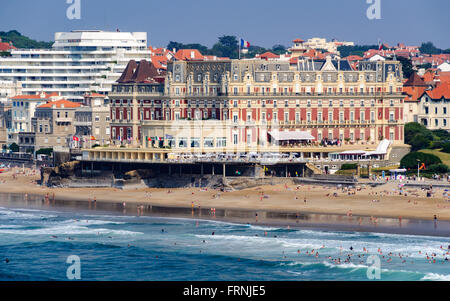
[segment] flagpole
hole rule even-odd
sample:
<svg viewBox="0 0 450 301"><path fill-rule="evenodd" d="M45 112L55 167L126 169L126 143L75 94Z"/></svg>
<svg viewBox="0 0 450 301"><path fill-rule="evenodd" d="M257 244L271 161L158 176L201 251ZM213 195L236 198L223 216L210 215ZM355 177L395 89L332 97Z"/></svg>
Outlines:
<svg viewBox="0 0 450 301"><path fill-rule="evenodd" d="M242 38L240 38L238 45L239 49L238 47L239 50L237 51L239 51L238 56L240 61L241 48L241 44Z"/></svg>

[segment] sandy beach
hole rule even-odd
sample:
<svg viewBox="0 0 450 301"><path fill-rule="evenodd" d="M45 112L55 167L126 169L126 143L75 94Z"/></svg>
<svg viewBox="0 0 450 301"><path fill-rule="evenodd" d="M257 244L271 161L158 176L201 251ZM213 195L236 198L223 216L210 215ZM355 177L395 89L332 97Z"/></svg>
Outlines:
<svg viewBox="0 0 450 301"><path fill-rule="evenodd" d="M13 168L0 174L0 192L9 193L23 193L53 196L57 199L83 201L112 202L173 207L196 208L237 209L253 211L275 211L299 213L311 213L338 214L354 216L365 216L432 220L436 214L438 220L450 221L450 203L444 195L444 188L433 187L433 197L427 197L426 192L417 187L404 187L401 196L398 186L399 182L391 182L375 187L362 184L357 184L355 189L350 190L339 188L335 185L326 186L322 185L297 185L290 183L271 186L269 185L236 191L226 192L221 192L217 190L197 188L162 189L154 188L128 189L104 188L50 188L38 185L39 172L28 168Z"/></svg>

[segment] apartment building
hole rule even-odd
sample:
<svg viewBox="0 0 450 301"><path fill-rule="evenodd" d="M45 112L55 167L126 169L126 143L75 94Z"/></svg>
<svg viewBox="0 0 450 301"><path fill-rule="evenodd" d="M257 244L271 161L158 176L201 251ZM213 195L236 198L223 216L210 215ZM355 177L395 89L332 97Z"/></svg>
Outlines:
<svg viewBox="0 0 450 301"><path fill-rule="evenodd" d="M85 92L95 91L106 95L111 90L111 86L120 76L127 63L131 60L151 59L151 51L147 47L147 32L109 32L98 30L74 30L70 32L55 32L55 41L51 49L11 49L11 57L0 57L0 81L21 82L23 94L34 94L43 92L60 92L61 96L72 101L82 102Z"/></svg>
<svg viewBox="0 0 450 301"><path fill-rule="evenodd" d="M431 130L435 130L439 129L450 130L450 81L445 81L441 82L438 82L434 88L425 90L419 97L419 101L417 107L417 117L418 121Z"/></svg>
<svg viewBox="0 0 450 301"><path fill-rule="evenodd" d="M105 95L94 93L86 93L84 97L83 106L76 109L74 120L75 132L74 136L78 138L74 146L82 148L91 146L96 144L105 145L109 145L111 136L110 125L111 120L110 115L109 101Z"/></svg>
<svg viewBox="0 0 450 301"><path fill-rule="evenodd" d="M352 42L338 41L334 39L332 41L328 41L324 38L322 38L314 37L307 40L304 44L307 48L316 49L323 49L331 53L338 53L337 48L337 47L342 46L354 46L354 42Z"/></svg>
<svg viewBox="0 0 450 301"><path fill-rule="evenodd" d="M31 95L18 95L10 98L11 106L11 122L9 127L7 127L8 143L18 142L18 134L22 132L29 132L32 130L32 126L31 121L34 115L35 111L37 107L48 102L53 101L61 97L56 92L50 93L41 92Z"/></svg>
<svg viewBox="0 0 450 301"><path fill-rule="evenodd" d="M82 104L73 102L63 99L49 102L38 106L35 111L34 115L31 120L31 131L20 132L18 136L20 151L27 152L33 152L43 148L54 148L55 146L68 147L72 141L75 133L74 119L76 109L80 108Z"/></svg>
<svg viewBox="0 0 450 301"><path fill-rule="evenodd" d="M0 148L2 148L6 145L8 145L7 141L8 143L7 129L11 127L11 104L8 102L0 102Z"/></svg>

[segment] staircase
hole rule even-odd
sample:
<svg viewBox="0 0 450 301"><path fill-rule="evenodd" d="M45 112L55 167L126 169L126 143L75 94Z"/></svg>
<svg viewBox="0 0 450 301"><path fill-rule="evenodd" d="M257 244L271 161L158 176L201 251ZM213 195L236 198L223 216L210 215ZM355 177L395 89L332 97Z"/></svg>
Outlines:
<svg viewBox="0 0 450 301"><path fill-rule="evenodd" d="M322 173L321 169L317 168L314 164L308 162L307 164L306 162L306 167L310 170L311 170L313 174L318 174L316 175L322 174Z"/></svg>
<svg viewBox="0 0 450 301"><path fill-rule="evenodd" d="M406 145L404 146L393 146L388 154L388 161L386 162L386 166L398 165L403 157L410 152L410 147Z"/></svg>

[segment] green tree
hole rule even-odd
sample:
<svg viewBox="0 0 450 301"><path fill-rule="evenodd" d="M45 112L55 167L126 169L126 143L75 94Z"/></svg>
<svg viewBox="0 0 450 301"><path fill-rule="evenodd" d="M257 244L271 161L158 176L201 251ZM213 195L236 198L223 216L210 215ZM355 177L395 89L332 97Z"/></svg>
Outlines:
<svg viewBox="0 0 450 301"><path fill-rule="evenodd" d="M54 42L50 42L38 41L34 40L22 35L21 33L16 30L12 30L7 32L0 31L0 38L1 38L3 42L12 42L13 45L17 48L29 48L33 49L38 48L51 48L53 43Z"/></svg>
<svg viewBox="0 0 450 301"><path fill-rule="evenodd" d="M431 131L421 124L415 122L405 123L404 133L405 135L405 143L411 145L413 151L422 149L430 147L430 143L435 139Z"/></svg>
<svg viewBox="0 0 450 301"><path fill-rule="evenodd" d="M357 55L362 57L364 53L365 52L370 49L376 49L380 48L376 45L356 45L354 46L341 46L337 47L337 49L342 57L346 57L352 55Z"/></svg>
<svg viewBox="0 0 450 301"><path fill-rule="evenodd" d="M440 174L447 173L449 170L448 166L444 164L440 163L431 165L426 169L428 172Z"/></svg>
<svg viewBox="0 0 450 301"><path fill-rule="evenodd" d="M447 130L439 129L437 130L433 130L432 133L437 139L442 140L450 140L450 134Z"/></svg>
<svg viewBox="0 0 450 301"><path fill-rule="evenodd" d="M416 169L418 164L420 165L424 162L426 168L433 165L442 163L441 159L433 154L429 154L420 152L411 152L402 158L400 162L400 166L407 169Z"/></svg>
<svg viewBox="0 0 450 301"><path fill-rule="evenodd" d="M402 65L403 77L405 78L409 78L414 71L413 68L411 61L411 60L400 56L396 58Z"/></svg>
<svg viewBox="0 0 450 301"><path fill-rule="evenodd" d="M9 145L9 149L13 152L19 152L19 146L15 143L13 143Z"/></svg>
<svg viewBox="0 0 450 301"><path fill-rule="evenodd" d="M176 48L177 52L179 49L196 49L200 51L203 55L209 54L210 51L207 46L202 45L197 43L189 44L185 44L177 42L172 41L171 40L167 46L167 49L171 51Z"/></svg>
<svg viewBox="0 0 450 301"><path fill-rule="evenodd" d="M51 155L53 152L53 148L43 148L39 149L37 152L36 150L36 155L42 154L46 155L51 156Z"/></svg>
<svg viewBox="0 0 450 301"><path fill-rule="evenodd" d="M412 152L413 151L415 151L423 149L429 148L432 141L426 136L420 133L414 136L410 143Z"/></svg>
<svg viewBox="0 0 450 301"><path fill-rule="evenodd" d="M274 53L279 55L284 54L288 51L287 50L285 46L278 44L276 45L274 45L271 50Z"/></svg>
<svg viewBox="0 0 450 301"><path fill-rule="evenodd" d="M446 153L450 153L450 142L447 142L442 145L442 149L441 151Z"/></svg>
<svg viewBox="0 0 450 301"><path fill-rule="evenodd" d="M238 41L236 37L237 36L233 36L225 35L218 38L219 39L218 43L214 44L211 50L211 54L218 56L224 57L228 57L232 59L238 58L239 53L238 52Z"/></svg>
<svg viewBox="0 0 450 301"><path fill-rule="evenodd" d="M421 53L428 54L441 54L442 52L442 50L434 46L435 45L431 42L425 42L427 43L422 43L419 49Z"/></svg>

